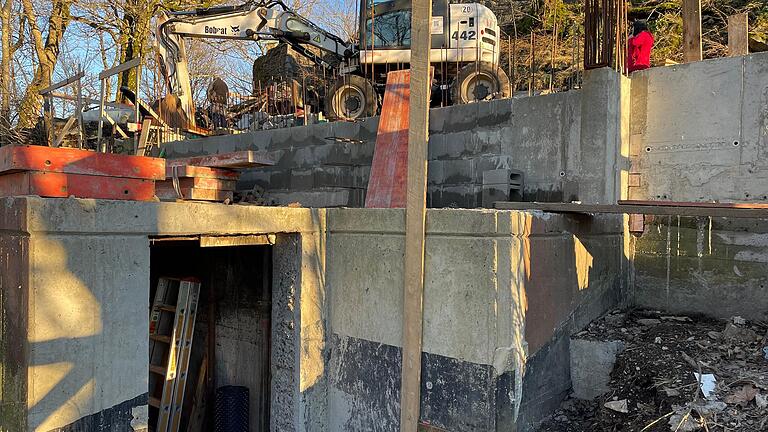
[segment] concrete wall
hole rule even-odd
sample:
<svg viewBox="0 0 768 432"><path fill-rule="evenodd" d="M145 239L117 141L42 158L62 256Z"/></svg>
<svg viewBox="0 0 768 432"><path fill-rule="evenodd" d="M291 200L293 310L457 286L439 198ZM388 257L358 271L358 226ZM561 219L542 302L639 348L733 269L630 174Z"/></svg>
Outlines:
<svg viewBox="0 0 768 432"><path fill-rule="evenodd" d="M733 57L647 70L631 75L631 170L639 181L639 186L627 188L630 199L686 201L753 202L768 202L768 52L741 57ZM635 244L635 301L640 305L677 311L696 312L725 318L734 315L765 320L768 302L768 244L765 240L766 226L762 221L695 218L658 217L649 220L644 234Z"/></svg>
<svg viewBox="0 0 768 432"><path fill-rule="evenodd" d="M615 202L619 193L616 172L623 166L617 150L621 147L618 117L622 80L610 69L587 71L583 90L526 98L508 99L430 110L430 140L429 144L428 203L430 207L482 208L483 171L507 168L523 171L525 178L525 199L543 201L580 200L584 202ZM284 204L296 201L311 207L362 207L364 201L373 154L378 121L377 117L354 123L338 122L177 142L166 145L168 158L250 149L269 152L277 162L275 167L246 171L237 187L248 190L255 185L265 188L270 202Z"/></svg>
<svg viewBox="0 0 768 432"><path fill-rule="evenodd" d="M450 431L484 431L529 430L558 404L570 388L567 336L623 300L623 292L620 218L574 218L537 213L492 211L430 210L427 217L421 421ZM329 211L329 225L327 285L330 297L329 431L368 430L399 431L399 389L400 383L404 212L397 210L345 210Z"/></svg>
<svg viewBox="0 0 768 432"><path fill-rule="evenodd" d="M20 262L7 262L8 274L32 275L18 295L27 295L29 306L19 328L3 327L10 340L27 340L18 351L5 345L3 357L15 361L3 370L3 395L16 395L3 400L2 426L9 430L144 430L147 420L147 312L149 305L149 235L275 233L272 325L272 429L278 431L328 431L375 425L380 430L398 429L399 353L404 214L402 210L321 210L181 203L146 203L26 197L3 199L4 241L13 242L8 232L21 232L31 246ZM524 431L557 404L569 387L566 336L623 299L621 228L617 218L582 218L507 211L431 210L427 216L423 421L454 430L508 430L516 420ZM4 318L13 309L15 282L3 277Z"/></svg>

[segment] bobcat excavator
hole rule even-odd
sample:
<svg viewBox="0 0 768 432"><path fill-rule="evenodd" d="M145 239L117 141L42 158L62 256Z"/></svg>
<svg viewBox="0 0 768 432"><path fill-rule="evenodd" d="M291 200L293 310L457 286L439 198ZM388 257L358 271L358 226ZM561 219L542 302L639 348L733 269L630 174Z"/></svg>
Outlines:
<svg viewBox="0 0 768 432"><path fill-rule="evenodd" d="M280 0L258 0L235 6L227 6L163 13L157 18L156 39L165 77L172 93L179 97L182 107L190 119L195 118L184 42L185 38L231 39L255 41L269 40L287 44L335 77L335 83L325 97L325 115L330 118L353 119L376 115L385 86L386 71L409 68L411 33L411 0L361 0L360 31L359 42L346 41L314 24L291 9ZM510 96L510 80L499 65L500 31L493 11L478 3L449 4L449 0L433 0L431 63L435 66L435 82L450 83L450 101L454 104ZM442 91L439 86L433 86L433 91Z"/></svg>

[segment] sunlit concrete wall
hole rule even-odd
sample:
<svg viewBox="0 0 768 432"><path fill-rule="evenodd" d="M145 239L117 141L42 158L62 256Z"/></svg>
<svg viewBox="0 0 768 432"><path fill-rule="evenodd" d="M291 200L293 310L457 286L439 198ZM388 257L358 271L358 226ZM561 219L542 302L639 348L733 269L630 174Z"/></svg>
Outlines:
<svg viewBox="0 0 768 432"><path fill-rule="evenodd" d="M427 214L421 421L452 431L485 431L530 430L561 401L570 386L568 363L568 335L625 299L626 285L622 277L625 261L621 246L621 218L580 218L531 212L460 210L430 210ZM328 210L327 284L330 294L329 431L367 430L366 425L376 425L375 431L398 431L403 294L404 212L400 210L343 210Z"/></svg>
<svg viewBox="0 0 768 432"><path fill-rule="evenodd" d="M631 81L631 173L636 179L628 189L629 199L676 201L768 203L768 52L651 69L633 74ZM768 228L765 221L665 216L647 219L646 233L635 242L635 302L639 305L675 311L701 313L724 318L735 315L756 319L768 319Z"/></svg>
<svg viewBox="0 0 768 432"><path fill-rule="evenodd" d="M277 233L274 287L287 296L275 300L273 339L281 342L274 345L272 362L273 400L280 399L271 409L276 430L322 430L326 417L314 415L325 410L325 346L324 241L325 211L293 208L263 208L192 203L150 203L25 197L0 199L0 305L2 361L0 416L0 429L11 432L64 430L101 431L142 431L147 429L149 272L150 235Z"/></svg>
<svg viewBox="0 0 768 432"><path fill-rule="evenodd" d="M274 255L272 354L272 430L282 431L364 430L375 423L383 430L397 430L404 214L401 210L269 208L191 203L147 203L26 197L2 199L2 246L3 365L0 427L10 431L46 431L58 429L136 431L147 428L147 372L150 235L277 233ZM505 430L516 422L524 430L548 413L569 388L567 336L624 298L621 228L618 218L582 218L510 211L430 210L427 216L423 420L455 430Z"/></svg>

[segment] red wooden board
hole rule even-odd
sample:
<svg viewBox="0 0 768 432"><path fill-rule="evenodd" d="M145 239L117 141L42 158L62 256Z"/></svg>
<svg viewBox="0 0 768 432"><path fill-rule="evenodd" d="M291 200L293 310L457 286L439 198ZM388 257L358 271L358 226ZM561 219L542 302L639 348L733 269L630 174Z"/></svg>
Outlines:
<svg viewBox="0 0 768 432"><path fill-rule="evenodd" d="M275 162L263 152L249 151L240 151L236 152L183 158L167 159L168 166L190 165L206 167L221 168L247 168L274 165Z"/></svg>
<svg viewBox="0 0 768 432"><path fill-rule="evenodd" d="M2 146L0 150L0 173L4 173L24 171L39 171L98 176L124 177L129 178L159 180L165 179L165 159L140 156L98 153L92 151L63 147L55 148L44 146Z"/></svg>
<svg viewBox="0 0 768 432"><path fill-rule="evenodd" d="M191 187L206 189L214 189L230 191L234 191L236 184L236 180L224 180L208 178L192 177L182 177L178 179L180 187L185 188L193 188ZM171 179L156 183L156 187L159 188L163 187L168 188L168 187L173 188L173 181Z"/></svg>
<svg viewBox="0 0 768 432"><path fill-rule="evenodd" d="M207 178L227 180L238 180L240 176L240 172L233 170L221 168L214 168L188 165L174 166L176 165L166 167L166 178L172 178L174 174L174 169L176 172L176 176L180 178L184 177Z"/></svg>
<svg viewBox="0 0 768 432"><path fill-rule="evenodd" d="M377 135L370 177L368 185L365 206L367 208L405 208L406 199L407 159L409 117L410 77L410 70L388 72L386 86Z"/></svg>
<svg viewBox="0 0 768 432"><path fill-rule="evenodd" d="M73 196L82 198L149 201L154 199L155 191L154 181L141 179L111 177L91 175L59 173L55 172L24 171L0 175L0 196L37 195L43 197L66 197Z"/></svg>

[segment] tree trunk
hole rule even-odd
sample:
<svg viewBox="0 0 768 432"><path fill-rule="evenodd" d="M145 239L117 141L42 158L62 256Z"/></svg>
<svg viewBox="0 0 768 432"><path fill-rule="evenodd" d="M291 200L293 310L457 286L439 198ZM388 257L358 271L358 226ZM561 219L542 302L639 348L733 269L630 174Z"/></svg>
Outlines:
<svg viewBox="0 0 768 432"><path fill-rule="evenodd" d="M60 50L60 45L67 25L70 19L70 8L71 0L53 0L50 16L48 22L48 31L45 44L42 44L42 36L36 25L32 27L33 37L38 58L38 63L32 81L26 90L19 108L19 118L18 127L23 128L31 128L35 126L42 106L42 97L38 94L39 90L50 85L54 68L57 62ZM23 0L24 11L29 23L36 22L31 0Z"/></svg>
<svg viewBox="0 0 768 432"><path fill-rule="evenodd" d="M5 131L10 128L11 111L10 108L12 83L11 66L11 59L13 54L11 40L12 0L5 0L0 9L0 134L0 145L4 144Z"/></svg>
<svg viewBox="0 0 768 432"><path fill-rule="evenodd" d="M157 3L155 1L129 0L126 5L125 12L123 19L123 32L120 43L120 49L121 55L120 60L121 64L135 58L141 58L147 51L147 45L150 34L151 19L155 12ZM117 100L123 100L121 87L125 86L129 88L133 91L136 91L138 67L123 72L119 76L117 94Z"/></svg>

